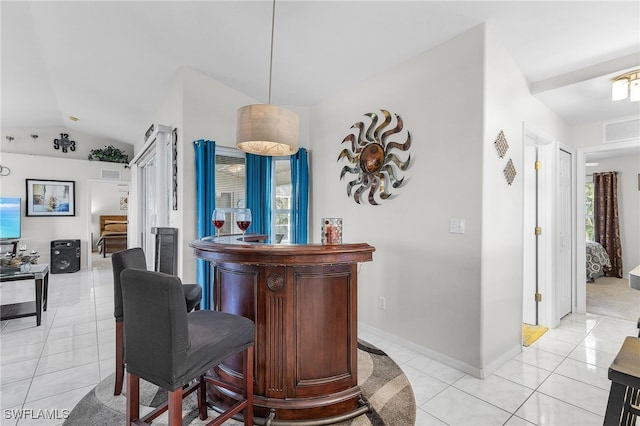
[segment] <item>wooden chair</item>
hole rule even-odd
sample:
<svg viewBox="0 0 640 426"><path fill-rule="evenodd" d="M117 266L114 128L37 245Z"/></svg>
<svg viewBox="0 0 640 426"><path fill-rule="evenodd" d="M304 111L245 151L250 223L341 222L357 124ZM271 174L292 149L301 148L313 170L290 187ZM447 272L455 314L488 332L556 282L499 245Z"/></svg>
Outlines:
<svg viewBox="0 0 640 426"><path fill-rule="evenodd" d="M206 383L227 389L232 398L238 401L206 425L220 425L234 415L243 411L245 425L253 425L254 342L255 336L255 324L250 319L237 315L215 311L203 310L187 313L180 278L159 272L134 269L126 269L121 274L124 314L125 348L127 376L127 425L147 424L168 409L169 426L182 425L182 399L197 389L199 417L202 421L207 418ZM207 371L236 353L243 353L243 378L241 387L236 383L226 383L204 375ZM168 401L141 419L139 409L139 381L140 377L168 391ZM188 385L196 378L196 383Z"/></svg>
<svg viewBox="0 0 640 426"><path fill-rule="evenodd" d="M120 275L123 270L129 268L146 269L146 260L144 252L141 248L130 248L112 254L112 264L114 287L114 314L116 326L116 334L115 375L114 395L118 395L122 392L124 373L124 366L123 329L123 307ZM202 296L202 288L197 284L185 284L183 287L184 298L188 311L199 309Z"/></svg>

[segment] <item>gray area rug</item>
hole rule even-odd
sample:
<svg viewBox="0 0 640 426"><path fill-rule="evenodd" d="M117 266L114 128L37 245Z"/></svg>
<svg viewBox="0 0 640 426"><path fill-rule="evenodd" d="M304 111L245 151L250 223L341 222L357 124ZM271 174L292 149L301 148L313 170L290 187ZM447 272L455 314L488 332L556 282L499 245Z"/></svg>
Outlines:
<svg viewBox="0 0 640 426"><path fill-rule="evenodd" d="M358 345L358 381L364 397L372 407L371 411L337 425L344 426L385 425L394 426L399 425L406 426L415 425L416 407L413 391L408 380L396 363L383 352L361 340ZM101 382L76 405L63 425L68 426L109 425L120 426L126 423L125 415L126 403L125 395L113 396L114 375L112 374ZM166 392L147 382L141 380L140 391L141 415L145 414L164 402L167 397ZM183 401L183 424L193 426L205 425L216 413L209 409L209 419L202 421L198 417L195 393ZM166 413L153 421L153 425L167 425ZM224 425L241 425L242 423L231 420ZM262 424L258 418L255 424Z"/></svg>
<svg viewBox="0 0 640 426"><path fill-rule="evenodd" d="M587 283L587 312L600 315L604 315L636 322L640 315L640 291L633 289L629 286L629 280L625 278L605 277L599 277L592 283Z"/></svg>

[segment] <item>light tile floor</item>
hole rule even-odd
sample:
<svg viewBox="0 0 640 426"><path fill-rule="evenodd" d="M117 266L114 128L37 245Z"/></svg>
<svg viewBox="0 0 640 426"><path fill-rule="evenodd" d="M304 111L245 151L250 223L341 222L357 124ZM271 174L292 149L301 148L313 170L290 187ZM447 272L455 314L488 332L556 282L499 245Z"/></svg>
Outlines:
<svg viewBox="0 0 640 426"><path fill-rule="evenodd" d="M602 316L573 314L562 320L560 327L550 330L534 344L499 369L487 379L480 380L372 333L360 331L360 337L386 351L402 368L412 384L418 409L416 425L420 426L443 425L506 425L510 426L533 425L602 425L609 389L607 370L626 335L637 335L636 323ZM48 311L43 314L42 326L36 328L34 316L0 323L0 385L1 425L61 425L66 413L101 380L113 372L114 364L114 335L112 273L108 265L70 274L50 275ZM0 289L2 303L32 299L33 285L22 283L3 283Z"/></svg>

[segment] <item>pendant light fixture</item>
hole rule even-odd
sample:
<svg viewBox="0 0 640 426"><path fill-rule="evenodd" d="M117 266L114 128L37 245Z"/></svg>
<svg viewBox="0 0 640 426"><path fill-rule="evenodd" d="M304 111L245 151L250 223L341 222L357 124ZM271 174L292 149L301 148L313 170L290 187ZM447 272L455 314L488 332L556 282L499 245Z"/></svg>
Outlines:
<svg viewBox="0 0 640 426"><path fill-rule="evenodd" d="M616 101L625 99L629 97L631 102L635 102L640 101L640 69L620 75L613 79L612 90L612 100Z"/></svg>
<svg viewBox="0 0 640 426"><path fill-rule="evenodd" d="M275 0L273 0L271 30L268 97L268 104L257 104L244 106L238 109L237 117L236 141L238 149L248 153L267 156L283 156L295 154L298 150L298 135L299 119L296 113L288 109L271 105L271 95L275 12Z"/></svg>

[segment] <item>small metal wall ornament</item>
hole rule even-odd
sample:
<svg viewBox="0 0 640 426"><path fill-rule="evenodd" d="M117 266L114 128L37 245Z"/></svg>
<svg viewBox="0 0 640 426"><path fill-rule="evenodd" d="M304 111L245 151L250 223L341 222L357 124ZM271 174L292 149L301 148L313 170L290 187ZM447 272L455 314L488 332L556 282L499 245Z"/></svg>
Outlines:
<svg viewBox="0 0 640 426"><path fill-rule="evenodd" d="M375 113L363 114L370 119L367 126L362 120L351 126L352 132L345 137L341 143L350 143L349 147L343 149L340 153L337 160L346 159L349 164L343 167L340 174L341 181L347 173L354 175L352 180L347 183L347 195L359 204L364 193L368 191L367 199L370 205L378 205L380 200L385 200L392 195L387 189L400 187L404 181L404 177L399 177L400 172L407 170L410 164L411 154L403 161L394 151L408 151L411 146L411 136L408 130L404 144L386 140L391 136L403 131L403 119L395 113L396 125L392 126L392 114L385 110L381 110L383 121L378 125L379 115Z"/></svg>
<svg viewBox="0 0 640 426"><path fill-rule="evenodd" d="M494 143L496 149L500 158L504 158L509 148L509 146L506 138L503 131L501 129Z"/></svg>
<svg viewBox="0 0 640 426"><path fill-rule="evenodd" d="M515 177L517 173L515 167L511 158L510 158L507 163L503 171L505 178L507 181L508 185L511 185L515 179Z"/></svg>

